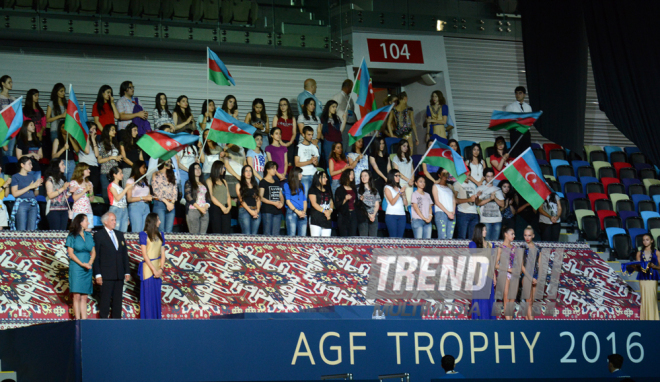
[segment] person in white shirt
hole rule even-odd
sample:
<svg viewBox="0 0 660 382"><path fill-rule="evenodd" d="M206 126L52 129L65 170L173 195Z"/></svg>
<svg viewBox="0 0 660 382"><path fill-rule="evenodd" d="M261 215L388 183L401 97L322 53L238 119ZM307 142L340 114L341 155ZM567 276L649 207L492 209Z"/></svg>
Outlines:
<svg viewBox="0 0 660 382"><path fill-rule="evenodd" d="M455 220L456 220L457 232L457 239L470 239L475 226L479 223L479 216L475 202L479 195L476 191L478 187L469 179L472 178L468 175L463 183L454 182L453 187L457 205ZM483 176L483 170L480 176Z"/></svg>
<svg viewBox="0 0 660 382"><path fill-rule="evenodd" d="M487 232L486 241L494 241L499 240L500 233L502 226L502 217L500 208L504 206L504 197L500 188L492 185L491 181L493 180L494 174L492 168L486 168L484 171L484 176L486 179L487 184L477 188L477 193L480 194L477 203L479 207L480 219L480 223L486 224Z"/></svg>
<svg viewBox="0 0 660 382"><path fill-rule="evenodd" d="M515 129L510 130L510 141L513 146L520 138L522 140L515 146L513 151L509 153L511 158L515 158L528 148L531 147L531 134L529 131L523 135ZM531 113L532 109L530 105L525 102L526 90L522 85L515 88L515 93L516 101L506 106L505 111L517 113Z"/></svg>
<svg viewBox="0 0 660 382"><path fill-rule="evenodd" d="M305 191L305 198L307 199L314 175L316 174L320 155L317 146L312 144L314 133L313 128L306 126L302 129L304 141L298 145L298 151L295 157L295 166L302 168L302 177L301 182L303 183Z"/></svg>
<svg viewBox="0 0 660 382"><path fill-rule="evenodd" d="M456 206L456 200L453 189L446 184L449 176L449 172L440 166L436 172L440 183L434 184L432 191L435 208L435 221L438 234L438 239L452 239L456 222L455 216Z"/></svg>
<svg viewBox="0 0 660 382"><path fill-rule="evenodd" d="M349 137L348 132L352 126L357 120L355 112L355 103L351 97L352 89L354 84L352 80L346 79L342 84L342 89L331 98L338 104L337 109L337 115L341 121L346 112L346 129L343 130L342 135L342 139L343 147L349 147Z"/></svg>

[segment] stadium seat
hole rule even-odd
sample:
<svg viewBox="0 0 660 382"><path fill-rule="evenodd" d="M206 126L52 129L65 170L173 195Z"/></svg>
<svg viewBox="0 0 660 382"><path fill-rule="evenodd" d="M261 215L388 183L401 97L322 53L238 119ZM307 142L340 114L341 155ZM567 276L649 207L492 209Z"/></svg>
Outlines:
<svg viewBox="0 0 660 382"><path fill-rule="evenodd" d="M577 179L573 176L562 176L557 178L558 182L559 181L562 191L562 192L566 193L564 186L567 182L576 182L577 184ZM576 192L578 191L574 191L572 192Z"/></svg>
<svg viewBox="0 0 660 382"><path fill-rule="evenodd" d="M571 212L579 210L591 210L591 205L590 201L586 198L584 194L570 193L571 194L566 194L566 198L568 202L569 208Z"/></svg>
<svg viewBox="0 0 660 382"><path fill-rule="evenodd" d="M627 230L634 229L643 229L645 228L643 219L642 218L638 216L633 216L635 217L630 217L625 220L624 226Z"/></svg>
<svg viewBox="0 0 660 382"><path fill-rule="evenodd" d="M633 211L621 211L617 213L621 220L621 226L626 226L626 222L628 218L635 217L639 217L639 215L637 212Z"/></svg>
<svg viewBox="0 0 660 382"><path fill-rule="evenodd" d="M653 201L656 205L656 209L659 213L660 211L660 195L653 195L651 197Z"/></svg>
<svg viewBox="0 0 660 382"><path fill-rule="evenodd" d="M568 160L567 155L565 150L563 149L554 149L550 150L549 155L550 160Z"/></svg>
<svg viewBox="0 0 660 382"><path fill-rule="evenodd" d="M590 163L586 161L580 160L575 160L571 162L570 162L574 169L577 174L578 168L588 166L590 166Z"/></svg>
<svg viewBox="0 0 660 382"><path fill-rule="evenodd" d="M608 195L613 205L616 206L618 201L623 200L630 200L630 197L626 194L618 193L614 193Z"/></svg>
<svg viewBox="0 0 660 382"><path fill-rule="evenodd" d="M603 177L603 176L600 175L600 170L603 168L612 168L610 163L602 161L594 161L596 162L592 162L592 164L596 173L596 174L599 179ZM616 177L616 173L615 172L615 176L612 177Z"/></svg>
<svg viewBox="0 0 660 382"><path fill-rule="evenodd" d="M602 232L598 218L592 215L582 217L581 222L581 226L580 231L582 238L588 241L598 241Z"/></svg>
<svg viewBox="0 0 660 382"><path fill-rule="evenodd" d="M600 193L590 193L592 194L587 194L587 197L591 203L591 209L595 211L595 201L597 200L604 199L608 199L608 197L606 194Z"/></svg>
<svg viewBox="0 0 660 382"><path fill-rule="evenodd" d="M563 191L559 182L555 180L547 180L548 185L550 186L552 190L559 193Z"/></svg>
<svg viewBox="0 0 660 382"><path fill-rule="evenodd" d="M597 174L599 179L608 178L614 178L618 179L616 171L613 167L605 166L598 169Z"/></svg>
<svg viewBox="0 0 660 382"><path fill-rule="evenodd" d="M607 193L608 195L617 194L626 194L625 191L625 187L620 183L610 183L607 187Z"/></svg>
<svg viewBox="0 0 660 382"><path fill-rule="evenodd" d="M620 234L624 234L627 235L626 231L624 229L620 228L608 228L604 230L606 234L610 247L614 247L613 246L612 238L616 235Z"/></svg>
<svg viewBox="0 0 660 382"><path fill-rule="evenodd" d="M645 229L641 228L632 228L628 230L628 233L631 239L631 242L634 243L636 242L636 238L638 235L642 235L647 233L649 232Z"/></svg>
<svg viewBox="0 0 660 382"><path fill-rule="evenodd" d="M619 147L617 146L604 146L603 149L607 155L608 157L608 161L612 162L611 161L610 159L612 153L617 151L622 152L624 151Z"/></svg>
<svg viewBox="0 0 660 382"><path fill-rule="evenodd" d="M612 242L610 245L613 252L615 258L618 259L625 260L629 259L632 252L632 248L631 239L629 235L624 233L625 234L617 234L612 237Z"/></svg>
<svg viewBox="0 0 660 382"><path fill-rule="evenodd" d="M575 211L575 215L577 224L579 229L581 230L583 229L582 220L585 217L596 217L597 222L598 220L594 212L589 210L577 210L579 211ZM600 228L600 223L599 226Z"/></svg>
<svg viewBox="0 0 660 382"><path fill-rule="evenodd" d="M636 186L640 187L643 191L642 193L646 193L646 189L643 185L641 181L638 179L633 179L623 178L625 179L621 179L621 181L625 188L627 194L631 194L630 190L632 186ZM641 193L639 192L634 192L637 193Z"/></svg>
<svg viewBox="0 0 660 382"><path fill-rule="evenodd" d="M479 144L482 150L483 155L485 160L487 149L490 147L494 147L494 141L480 141Z"/></svg>
<svg viewBox="0 0 660 382"><path fill-rule="evenodd" d="M634 203L630 200L626 199L622 200L618 200L616 204L612 203L615 207L615 211L619 212L624 211L635 211ZM599 208L598 203L597 201L596 208ZM619 194L614 194L617 195Z"/></svg>
<svg viewBox="0 0 660 382"><path fill-rule="evenodd" d="M400 142L401 140L400 138L396 138L388 137L389 138L385 138L385 140L387 147L388 153L392 154L393 153L392 148L392 146Z"/></svg>
<svg viewBox="0 0 660 382"><path fill-rule="evenodd" d="M652 169L653 167L653 166L647 163L634 163L633 166L635 169L639 171L643 169Z"/></svg>
<svg viewBox="0 0 660 382"><path fill-rule="evenodd" d="M574 181L569 181L564 184L563 192L566 194L571 193L583 193L583 188L581 183Z"/></svg>
<svg viewBox="0 0 660 382"><path fill-rule="evenodd" d="M640 179L656 179L656 175L655 170L654 170L651 168L646 168L638 171L638 175Z"/></svg>
<svg viewBox="0 0 660 382"><path fill-rule="evenodd" d="M639 211L639 203L642 201L651 201L651 199L649 196L642 194L636 194L632 196L631 200L633 201L635 208L636 211Z"/></svg>
<svg viewBox="0 0 660 382"><path fill-rule="evenodd" d="M584 177L591 177L596 178L596 174L595 169L591 166L581 166L583 167L579 167L576 174L577 174L578 179L580 179Z"/></svg>
<svg viewBox="0 0 660 382"><path fill-rule="evenodd" d="M416 168L422 158L423 155L419 154L415 155L412 155L411 158L413 161L413 169Z"/></svg>
<svg viewBox="0 0 660 382"><path fill-rule="evenodd" d="M594 206L594 211L597 212L602 210L606 210L615 211L614 207L612 203L609 199L599 199L595 201ZM630 204L631 208L635 208L634 207L631 202Z"/></svg>
<svg viewBox="0 0 660 382"><path fill-rule="evenodd" d="M617 178L603 177L605 178L601 178L600 180L603 185L605 192L609 194L609 185L612 184L620 184L620 182L618 178ZM624 192L620 192L622 193L625 193L625 188L626 187L623 188Z"/></svg>
<svg viewBox="0 0 660 382"><path fill-rule="evenodd" d="M656 207L655 203L651 200L643 200L641 201L640 201L637 208L638 212L647 211L651 211L655 212L656 211Z"/></svg>
<svg viewBox="0 0 660 382"><path fill-rule="evenodd" d="M660 228L660 219L660 215L658 212L652 211L644 211L640 212L641 217L643 220L645 229L649 230L651 229L649 226L649 221L651 221L654 226L653 229L654 228ZM659 225L655 226L657 224L659 224Z"/></svg>
<svg viewBox="0 0 660 382"><path fill-rule="evenodd" d="M555 177L558 177L556 171L556 167L564 165L569 166L569 162L565 161L567 160L561 160L555 159L550 161L550 164L553 170L553 173Z"/></svg>
<svg viewBox="0 0 660 382"><path fill-rule="evenodd" d="M623 228L623 224L620 217L615 215L610 215L612 216L605 216L603 220L603 226L605 229L610 228Z"/></svg>
<svg viewBox="0 0 660 382"><path fill-rule="evenodd" d="M618 173L618 175L619 179L623 180L624 179L638 179L637 172L634 168L622 168Z"/></svg>
<svg viewBox="0 0 660 382"><path fill-rule="evenodd" d="M602 151L594 151L590 153L590 161L592 164L599 161L609 163L607 159L607 156L605 152L601 150Z"/></svg>
<svg viewBox="0 0 660 382"><path fill-rule="evenodd" d="M660 238L660 228L653 228L649 230L649 232L657 244L658 241L659 236Z"/></svg>
<svg viewBox="0 0 660 382"><path fill-rule="evenodd" d="M535 142L531 144L531 148L534 149L542 149L542 146L538 143Z"/></svg>
<svg viewBox="0 0 660 382"><path fill-rule="evenodd" d="M547 162L545 151L541 148L533 148L532 150L534 154L537 161L543 161Z"/></svg>
<svg viewBox="0 0 660 382"><path fill-rule="evenodd" d="M586 189L587 184L592 183L600 183L598 179L594 177L580 177L579 179L583 186L583 189Z"/></svg>
<svg viewBox="0 0 660 382"><path fill-rule="evenodd" d="M617 173L617 177L619 177L619 173L622 168L633 168L631 167L633 166L628 163L622 162L618 162L613 164L611 165L613 166Z"/></svg>
<svg viewBox="0 0 660 382"><path fill-rule="evenodd" d="M602 147L598 146L589 145L585 145L584 147L584 151L586 155L586 159L588 162L592 162L591 157L591 152L596 151L601 151L603 150Z"/></svg>
<svg viewBox="0 0 660 382"><path fill-rule="evenodd" d="M546 160L549 162L551 162L550 153L550 151L556 149L560 149L561 151L562 147L560 145L552 143L545 143L544 145L543 143L543 148L546 154Z"/></svg>
<svg viewBox="0 0 660 382"><path fill-rule="evenodd" d="M641 152L639 148L632 146L634 147L626 147L624 148L624 152L629 156L634 153Z"/></svg>
<svg viewBox="0 0 660 382"><path fill-rule="evenodd" d="M464 158L471 158L471 153L470 153L465 149L468 148L471 150L472 145L473 145L477 142L466 140L462 140L458 142L459 146L459 149L462 154Z"/></svg>
<svg viewBox="0 0 660 382"><path fill-rule="evenodd" d="M586 188L583 187L584 192L585 194L594 193L605 193L603 185L599 182L590 182L592 183L587 183L587 184Z"/></svg>
<svg viewBox="0 0 660 382"><path fill-rule="evenodd" d="M541 170L543 175L545 176L549 175L554 177L554 173L552 167L549 165L540 165Z"/></svg>
<svg viewBox="0 0 660 382"><path fill-rule="evenodd" d="M618 219L620 219L616 214L614 211L604 210L600 210L602 211L596 211L596 216L598 216L601 225L601 229L605 229L604 223L604 219L607 217L613 216L617 218Z"/></svg>
<svg viewBox="0 0 660 382"><path fill-rule="evenodd" d="M652 197L656 195L660 195L660 185L656 184L650 185L647 190L647 194L651 197Z"/></svg>
<svg viewBox="0 0 660 382"><path fill-rule="evenodd" d="M622 151L618 151L616 152L612 152L609 159L610 163L628 162L627 161L628 159L626 154Z"/></svg>
<svg viewBox="0 0 660 382"><path fill-rule="evenodd" d="M560 216L561 221L565 222L568 221L570 213L570 209L568 204L568 200L562 195L560 194L556 194L559 198L559 204L562 210L562 212Z"/></svg>
<svg viewBox="0 0 660 382"><path fill-rule="evenodd" d="M556 177L565 176L575 176L575 173L573 168L569 165L561 165L556 168Z"/></svg>
<svg viewBox="0 0 660 382"><path fill-rule="evenodd" d="M630 155L629 159L631 164L640 163L648 163L648 161L646 157L643 153L639 152L638 153L634 153Z"/></svg>

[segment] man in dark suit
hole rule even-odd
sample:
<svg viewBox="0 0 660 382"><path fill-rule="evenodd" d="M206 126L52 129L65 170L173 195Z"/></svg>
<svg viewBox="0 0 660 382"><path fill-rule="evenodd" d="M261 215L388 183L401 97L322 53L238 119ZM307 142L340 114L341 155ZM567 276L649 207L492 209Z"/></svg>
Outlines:
<svg viewBox="0 0 660 382"><path fill-rule="evenodd" d="M104 228L97 232L94 236L96 254L96 258L93 265L93 270L97 284L101 286L101 293L99 306L101 318L108 318L110 311L110 304L112 299L112 319L121 319L122 313L122 298L124 282L130 280L128 252L123 233L114 229L116 225L116 217L113 213L109 212L102 216L102 221Z"/></svg>
<svg viewBox="0 0 660 382"><path fill-rule="evenodd" d="M621 370L624 360L622 355L616 354L609 354L607 358L608 360L608 364L609 378L621 379L630 378L628 374Z"/></svg>

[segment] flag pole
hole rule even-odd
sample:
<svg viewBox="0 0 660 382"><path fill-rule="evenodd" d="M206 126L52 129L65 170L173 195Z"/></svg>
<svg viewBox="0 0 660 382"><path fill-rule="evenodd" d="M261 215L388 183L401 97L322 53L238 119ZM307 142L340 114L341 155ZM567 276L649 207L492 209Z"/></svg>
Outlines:
<svg viewBox="0 0 660 382"><path fill-rule="evenodd" d="M365 60L364 56L357 72L353 79L353 88L352 86L351 91L349 94L349 98L345 109L344 114L346 114L348 110L353 92L355 86L355 82L361 72L362 64Z"/></svg>
<svg viewBox="0 0 660 382"><path fill-rule="evenodd" d="M420 160L418 164L413 171L413 177L416 172L418 168L422 163L425 158L428 154L435 144L437 140L437 139L438 138L434 139L433 144L428 148L426 152Z"/></svg>
<svg viewBox="0 0 660 382"><path fill-rule="evenodd" d="M139 178L135 183L136 184L138 183L143 179L149 174L148 170L144 175ZM168 161L164 161L156 166L156 171L152 172L152 174L158 171L158 167L159 167Z"/></svg>
<svg viewBox="0 0 660 382"><path fill-rule="evenodd" d="M521 140L524 135L523 133L518 139L512 146L509 150L510 153Z"/></svg>

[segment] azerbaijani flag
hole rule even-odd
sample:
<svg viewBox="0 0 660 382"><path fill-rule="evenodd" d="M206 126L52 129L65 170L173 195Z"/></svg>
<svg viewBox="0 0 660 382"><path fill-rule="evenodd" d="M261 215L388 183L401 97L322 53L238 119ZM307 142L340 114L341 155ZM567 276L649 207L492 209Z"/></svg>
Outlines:
<svg viewBox="0 0 660 382"><path fill-rule="evenodd" d="M151 157L161 159L165 161L172 157L189 145L198 143L200 137L187 133L170 133L163 131L150 131L138 139L137 144L139 147Z"/></svg>
<svg viewBox="0 0 660 382"><path fill-rule="evenodd" d="M253 134L257 131L255 127L246 123L237 120L220 108L217 108L210 128L208 139L218 143L233 144L250 149L256 149L256 143Z"/></svg>
<svg viewBox="0 0 660 382"><path fill-rule="evenodd" d="M86 149L87 139L89 132L87 124L82 122L87 120L86 115L82 118L81 114L81 110L71 84L70 87L69 96L66 113L64 128L81 146L82 149Z"/></svg>
<svg viewBox="0 0 660 382"><path fill-rule="evenodd" d="M369 81L368 90L368 94L366 99L365 106L359 106L361 115L365 115L372 111L377 109L377 103L376 105L375 97L372 85L372 81Z"/></svg>
<svg viewBox="0 0 660 382"><path fill-rule="evenodd" d="M219 58L218 55L211 50L207 46L208 75L208 79L221 86L236 86L235 82L233 78L224 64Z"/></svg>
<svg viewBox="0 0 660 382"><path fill-rule="evenodd" d="M528 113L518 113L494 110L492 114L488 129L495 131L504 129L507 130L517 129L520 133L525 134L533 124L541 115L543 111Z"/></svg>
<svg viewBox="0 0 660 382"><path fill-rule="evenodd" d="M4 146L8 141L16 136L22 127L23 121L23 114L21 101L23 97L21 96L1 112L0 125L0 135L2 143L0 146Z"/></svg>
<svg viewBox="0 0 660 382"><path fill-rule="evenodd" d="M458 182L463 183L466 178L467 169L463 159L457 152L447 145L435 140L434 143L419 163L425 163L446 169Z"/></svg>
<svg viewBox="0 0 660 382"><path fill-rule="evenodd" d="M370 112L355 123L348 132L349 136L349 144L352 145L357 141L373 131L380 130L386 120L389 113L394 105L392 104Z"/></svg>
<svg viewBox="0 0 660 382"><path fill-rule="evenodd" d="M500 180L505 176L514 188L534 209L538 209L552 192L550 188L545 181L540 168L530 147L519 156L494 178Z"/></svg>
<svg viewBox="0 0 660 382"><path fill-rule="evenodd" d="M356 103L362 107L366 107L367 99L369 95L370 83L370 78L368 70L364 57L361 64L356 77L353 91L358 97Z"/></svg>

